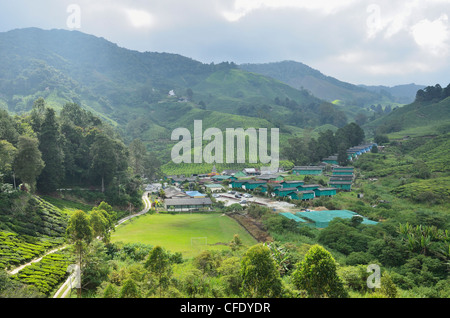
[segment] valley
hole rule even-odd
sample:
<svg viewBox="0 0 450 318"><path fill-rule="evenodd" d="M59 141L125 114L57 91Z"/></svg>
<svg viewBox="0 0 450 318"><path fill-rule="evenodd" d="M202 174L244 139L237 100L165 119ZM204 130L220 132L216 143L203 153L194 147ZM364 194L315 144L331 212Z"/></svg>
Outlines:
<svg viewBox="0 0 450 318"><path fill-rule="evenodd" d="M202 63L177 54L131 51L98 37L74 31L29 28L0 33L0 143L0 298L50 298L63 295L67 298L385 298L450 298L450 223L450 83L422 85L409 84L392 87L347 84L302 64L291 61L264 64ZM279 130L279 164L274 171L265 171L261 151L251 150L261 139L243 138L243 148L232 142L232 147L214 148L214 158L224 158L231 149L237 160L242 149L243 160L206 162L213 142L202 133L212 127L217 136L224 137L226 129L256 129L260 138L262 129ZM173 138L171 133L180 128L190 132L182 155L190 159L176 163L171 153L183 134ZM316 258L329 264L326 280L313 279L323 274L307 275ZM70 290L64 284L70 276L70 266L76 264L81 268L81 285ZM375 288L368 283L372 264L380 268L380 286ZM268 137L269 150L276 150ZM195 134L201 120L200 137ZM56 293L63 285L66 293Z"/></svg>

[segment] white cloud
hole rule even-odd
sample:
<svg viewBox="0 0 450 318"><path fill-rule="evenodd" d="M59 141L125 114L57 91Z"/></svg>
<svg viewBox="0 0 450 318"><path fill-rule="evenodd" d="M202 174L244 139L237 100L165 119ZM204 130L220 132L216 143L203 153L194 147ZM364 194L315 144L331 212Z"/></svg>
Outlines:
<svg viewBox="0 0 450 318"><path fill-rule="evenodd" d="M439 18L433 21L426 19L422 20L416 24L411 28L411 32L416 43L423 49L433 55L437 55L444 56L449 53L449 43L450 33L448 25L448 17L446 14L442 14Z"/></svg>
<svg viewBox="0 0 450 318"><path fill-rule="evenodd" d="M154 23L154 19L152 15L146 11L144 10L130 9L126 9L125 11L130 22L135 28L146 28L151 27Z"/></svg>
<svg viewBox="0 0 450 318"><path fill-rule="evenodd" d="M344 0L340 1L330 0L317 0L313 1L295 0L235 0L232 12L228 10L223 12L223 15L228 21L233 22L237 21L244 17L253 11L263 9L284 9L289 8L310 10L318 12L322 14L331 14L336 12L345 7L347 7L356 1L354 0Z"/></svg>

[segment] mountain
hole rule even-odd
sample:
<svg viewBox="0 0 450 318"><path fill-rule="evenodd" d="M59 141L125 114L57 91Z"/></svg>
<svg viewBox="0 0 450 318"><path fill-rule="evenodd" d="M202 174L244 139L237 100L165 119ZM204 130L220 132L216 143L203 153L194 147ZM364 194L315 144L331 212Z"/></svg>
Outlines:
<svg viewBox="0 0 450 318"><path fill-rule="evenodd" d="M29 28L0 33L0 54L2 61L0 68L0 107L12 113L21 113L30 111L36 98L43 97L47 105L59 111L66 102L74 102L114 125L120 130L127 141L140 137L154 151L169 150L171 130L180 127L192 128L194 119L202 119L205 127L215 127L220 129L242 127L269 128L278 127L287 135L299 133L306 128L310 130L322 126L341 127L349 121L342 108L325 102L304 89L297 89L273 78L243 70L233 63L206 64L175 54L131 51L101 38L75 31Z"/></svg>
<svg viewBox="0 0 450 318"><path fill-rule="evenodd" d="M242 64L238 66L244 70L268 76L281 81L295 88L303 88L308 90L315 96L331 102L339 100L348 105L355 105L361 107L373 104L391 104L400 103L404 104L411 103L414 99L416 91L424 87L419 85L402 85L394 87L354 85L323 74L319 71L312 68L302 63L291 61L281 61L283 62L256 64Z"/></svg>
<svg viewBox="0 0 450 318"><path fill-rule="evenodd" d="M404 104L409 104L414 102L416 95L417 91L426 87L423 85L418 85L414 83L410 84L398 85L393 87L383 86L382 85L378 86L374 86L358 85L358 86L366 89L367 90L371 91L387 96L391 96L392 99L396 100L396 102Z"/></svg>

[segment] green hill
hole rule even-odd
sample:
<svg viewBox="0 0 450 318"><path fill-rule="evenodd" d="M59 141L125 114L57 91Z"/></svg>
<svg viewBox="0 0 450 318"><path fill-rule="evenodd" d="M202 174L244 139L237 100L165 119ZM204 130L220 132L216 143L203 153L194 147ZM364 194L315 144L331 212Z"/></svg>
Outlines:
<svg viewBox="0 0 450 318"><path fill-rule="evenodd" d="M291 61L281 61L283 62L256 64L243 64L239 66L241 69L271 77L298 89L302 88L306 89L319 98L332 102L338 100L344 103L348 106L366 107L372 104L383 104L410 103L414 98L416 91L424 86L412 84L408 85L401 85L393 87L381 86L376 86L354 85L326 75L302 63Z"/></svg>
<svg viewBox="0 0 450 318"><path fill-rule="evenodd" d="M160 159L166 159L172 144L170 137L172 130L181 127L192 127L194 119L203 119L203 128L213 127L221 129L242 127L267 128L278 127L283 135L301 134L303 130L324 126L335 129L344 125L350 120L344 107L323 101L302 89L296 89L280 81L243 70L233 63L206 64L175 54L148 52L143 53L122 48L104 39L74 31L29 28L0 33L0 53L3 62L0 66L0 107L17 114L28 112L37 98L44 97L47 106L60 110L66 102L74 102L116 127L121 133L126 142L138 138L144 141L149 149L160 154Z"/></svg>
<svg viewBox="0 0 450 318"><path fill-rule="evenodd" d="M393 138L401 138L404 136L436 135L450 131L450 98L448 97L439 101L416 101L403 107L395 109L389 114L367 124L366 128L382 134L388 134Z"/></svg>

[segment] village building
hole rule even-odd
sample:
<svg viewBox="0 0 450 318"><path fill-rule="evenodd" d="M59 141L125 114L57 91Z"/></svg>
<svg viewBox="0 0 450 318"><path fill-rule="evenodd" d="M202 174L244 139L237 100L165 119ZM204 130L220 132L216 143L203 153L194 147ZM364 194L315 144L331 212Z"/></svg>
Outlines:
<svg viewBox="0 0 450 318"><path fill-rule="evenodd" d="M312 190L315 192L315 196L318 197L330 197L336 195L337 189L335 188L319 188Z"/></svg>
<svg viewBox="0 0 450 318"><path fill-rule="evenodd" d="M222 192L224 191L224 187L220 184L215 183L211 184L205 184L204 187L205 190L211 192L211 193Z"/></svg>
<svg viewBox="0 0 450 318"><path fill-rule="evenodd" d="M322 174L323 168L324 167L318 166L295 166L292 170L292 174L297 175L318 175Z"/></svg>
<svg viewBox="0 0 450 318"><path fill-rule="evenodd" d="M338 189L347 191L351 191L352 183L352 181L343 180L331 181L331 179L328 183L329 186Z"/></svg>
<svg viewBox="0 0 450 318"><path fill-rule="evenodd" d="M304 185L304 181L302 180L296 180L294 181L284 181L280 182L280 183L283 188L296 187L301 186L299 185Z"/></svg>
<svg viewBox="0 0 450 318"><path fill-rule="evenodd" d="M194 211L201 211L210 210L212 205L211 199L207 197L201 198L193 198L187 197L189 198L182 198L166 199L164 202L164 206L167 211L189 212Z"/></svg>

